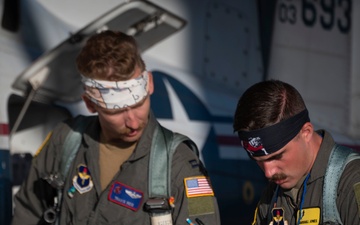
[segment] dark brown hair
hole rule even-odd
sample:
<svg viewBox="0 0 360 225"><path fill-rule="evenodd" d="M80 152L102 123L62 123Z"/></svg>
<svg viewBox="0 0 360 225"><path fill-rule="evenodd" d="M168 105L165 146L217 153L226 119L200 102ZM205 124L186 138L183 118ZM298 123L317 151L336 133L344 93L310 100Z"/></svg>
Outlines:
<svg viewBox="0 0 360 225"><path fill-rule="evenodd" d="M239 100L237 106L234 117L234 121L233 125L234 131L238 131L242 130L247 131L254 130L270 126L281 121L289 118L302 111L306 108L304 101L300 94L294 87L287 83L277 80L270 80L264 81L255 84L246 90Z"/></svg>

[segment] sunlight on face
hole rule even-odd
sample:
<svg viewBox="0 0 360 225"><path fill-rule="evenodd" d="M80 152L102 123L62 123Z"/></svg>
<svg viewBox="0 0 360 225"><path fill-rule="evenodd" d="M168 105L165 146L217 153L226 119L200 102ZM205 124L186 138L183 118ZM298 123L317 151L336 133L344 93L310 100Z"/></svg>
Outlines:
<svg viewBox="0 0 360 225"><path fill-rule="evenodd" d="M282 188L287 189L293 188L298 182L307 172L309 163L311 162L306 150L306 146L302 138L298 135L287 144L281 149L269 155L265 156L258 157L254 157L254 159L263 171L267 179L281 186Z"/></svg>
<svg viewBox="0 0 360 225"><path fill-rule="evenodd" d="M132 106L120 109L110 109L104 108L91 101L86 95L83 98L90 112L99 114L98 115L102 131L102 134L106 141L125 142L135 142L139 140L148 122L150 110L150 96L153 92L154 88L153 85L153 81L151 72L148 72L148 83L147 87L148 95L140 102ZM139 77L143 72L138 68L137 68L132 79Z"/></svg>
<svg viewBox="0 0 360 225"><path fill-rule="evenodd" d="M97 111L98 113L100 123L102 127L102 130L106 135L109 140L120 140L126 142L135 142L141 137L142 133L148 122L148 118L150 110L150 98L149 96L139 104L123 109L119 109L113 110L105 109L98 107Z"/></svg>

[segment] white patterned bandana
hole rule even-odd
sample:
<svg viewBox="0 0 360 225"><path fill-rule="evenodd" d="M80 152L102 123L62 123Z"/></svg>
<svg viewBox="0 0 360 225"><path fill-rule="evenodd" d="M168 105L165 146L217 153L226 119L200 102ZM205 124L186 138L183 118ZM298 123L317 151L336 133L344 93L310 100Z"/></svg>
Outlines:
<svg viewBox="0 0 360 225"><path fill-rule="evenodd" d="M132 79L124 81L106 81L93 79L82 76L82 81L85 86L85 92L91 101L103 108L112 109L120 109L133 106L145 99L148 95L148 74L145 70L139 77Z"/></svg>

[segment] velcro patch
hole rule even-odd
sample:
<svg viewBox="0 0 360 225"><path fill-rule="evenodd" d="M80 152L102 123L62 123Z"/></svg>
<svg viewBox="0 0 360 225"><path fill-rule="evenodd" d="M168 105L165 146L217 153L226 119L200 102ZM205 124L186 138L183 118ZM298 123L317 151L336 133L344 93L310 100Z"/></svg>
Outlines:
<svg viewBox="0 0 360 225"><path fill-rule="evenodd" d="M214 201L214 197L210 196L205 196L207 197L203 197L189 198L188 200L188 204L189 216L196 216L208 214L211 214L215 212Z"/></svg>
<svg viewBox="0 0 360 225"><path fill-rule="evenodd" d="M117 182L114 182L109 192L108 196L108 200L115 203L130 209L134 211L136 211L140 208L143 197L143 193L140 191L116 181Z"/></svg>
<svg viewBox="0 0 360 225"><path fill-rule="evenodd" d="M360 217L360 182L357 183L353 185L355 186L353 186L356 199L358 207L358 214Z"/></svg>
<svg viewBox="0 0 360 225"><path fill-rule="evenodd" d="M199 167L199 162L198 164L197 160L193 159L195 160L190 160L189 162L192 168L196 168Z"/></svg>
<svg viewBox="0 0 360 225"><path fill-rule="evenodd" d="M184 179L184 183L187 197L190 198L194 197L207 196L214 196L214 193L212 188L210 182L209 178L204 176L197 176L193 177L189 177Z"/></svg>

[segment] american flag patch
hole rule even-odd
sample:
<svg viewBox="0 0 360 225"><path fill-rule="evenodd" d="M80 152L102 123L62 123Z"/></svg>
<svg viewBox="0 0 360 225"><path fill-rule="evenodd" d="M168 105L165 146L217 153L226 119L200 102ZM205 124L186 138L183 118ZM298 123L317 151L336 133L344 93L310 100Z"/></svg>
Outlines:
<svg viewBox="0 0 360 225"><path fill-rule="evenodd" d="M186 194L188 198L194 197L207 196L214 196L214 193L211 186L209 178L204 176L198 176L194 177L189 177L184 179L185 188L186 190Z"/></svg>

